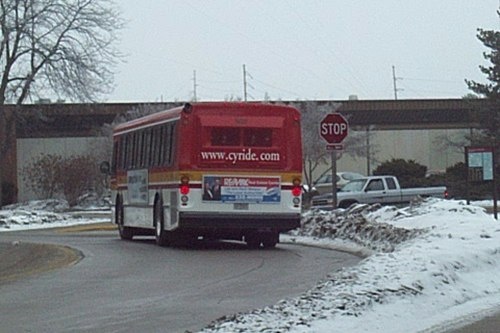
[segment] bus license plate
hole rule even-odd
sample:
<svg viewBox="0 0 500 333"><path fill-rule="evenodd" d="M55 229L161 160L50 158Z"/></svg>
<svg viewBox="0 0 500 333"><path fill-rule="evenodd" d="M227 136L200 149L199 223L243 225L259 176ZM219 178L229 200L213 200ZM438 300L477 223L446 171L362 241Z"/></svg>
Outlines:
<svg viewBox="0 0 500 333"><path fill-rule="evenodd" d="M234 203L234 210L249 210L249 204L247 203Z"/></svg>

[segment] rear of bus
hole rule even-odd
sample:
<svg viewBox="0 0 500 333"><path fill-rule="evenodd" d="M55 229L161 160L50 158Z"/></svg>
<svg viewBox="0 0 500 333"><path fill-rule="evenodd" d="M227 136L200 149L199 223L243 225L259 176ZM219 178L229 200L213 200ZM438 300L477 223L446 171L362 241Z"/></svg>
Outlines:
<svg viewBox="0 0 500 333"><path fill-rule="evenodd" d="M178 149L179 175L181 180L178 209L178 229L183 231L209 237L244 240L251 246L272 247L279 241L279 233L293 229L300 225L301 200L302 151L299 111L291 107L257 103L201 103L185 106L179 122L179 144Z"/></svg>

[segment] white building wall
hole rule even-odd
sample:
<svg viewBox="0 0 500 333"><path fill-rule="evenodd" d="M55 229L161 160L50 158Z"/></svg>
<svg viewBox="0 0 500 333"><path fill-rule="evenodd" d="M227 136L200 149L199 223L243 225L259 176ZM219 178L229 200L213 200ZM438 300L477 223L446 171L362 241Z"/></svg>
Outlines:
<svg viewBox="0 0 500 333"><path fill-rule="evenodd" d="M464 160L463 151L452 146L442 151L441 143L443 137L453 138L462 137L468 134L468 130L385 130L383 131L373 131L370 139L372 150L376 151L375 161L371 161L371 171L377 167L380 163L395 158L410 159L428 167L428 170L442 170ZM109 149L106 153L106 148L109 144L109 139L101 137L86 137L78 138L17 139L18 185L18 200L23 201L37 199L36 195L26 186L23 177L23 169L42 154L57 154L65 156L89 154L89 152L102 154L100 160L110 160ZM354 159L345 152L337 163L337 171L351 171L367 175L367 162L366 157ZM317 170L314 179L330 166L326 165Z"/></svg>
<svg viewBox="0 0 500 333"><path fill-rule="evenodd" d="M370 164L370 173L381 163L394 158L397 159L414 160L418 163L427 166L429 171L444 171L449 167L459 162L464 162L464 154L460 148L449 146L443 150L445 138L452 139L463 138L468 134L468 130L454 129L447 130L395 130L373 131L370 138L371 147L372 151L376 152L374 158ZM349 171L358 172L362 174L368 174L366 157L354 159L345 152L338 161L337 168L338 171Z"/></svg>

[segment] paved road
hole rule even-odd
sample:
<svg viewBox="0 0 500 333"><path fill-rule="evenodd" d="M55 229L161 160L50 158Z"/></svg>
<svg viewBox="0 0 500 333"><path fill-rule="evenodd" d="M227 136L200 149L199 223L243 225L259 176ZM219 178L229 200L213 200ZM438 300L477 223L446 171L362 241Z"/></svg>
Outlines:
<svg viewBox="0 0 500 333"><path fill-rule="evenodd" d="M128 242L119 240L115 232L97 232L57 233L53 231L29 231L31 232L1 233L0 238L2 242L20 241L69 245L84 254L84 258L75 265L0 285L0 320L2 332L150 332L154 331L177 332L193 331L202 328L215 319L224 315L273 304L283 298L296 295L309 288L331 271L358 263L360 258L348 254L314 248L280 244L274 250L248 250L244 244L223 242L201 243L191 248L160 248L150 239Z"/></svg>
<svg viewBox="0 0 500 333"><path fill-rule="evenodd" d="M489 316L481 320L462 327L458 329L447 331L447 333L496 333L500 332L500 312L494 315Z"/></svg>

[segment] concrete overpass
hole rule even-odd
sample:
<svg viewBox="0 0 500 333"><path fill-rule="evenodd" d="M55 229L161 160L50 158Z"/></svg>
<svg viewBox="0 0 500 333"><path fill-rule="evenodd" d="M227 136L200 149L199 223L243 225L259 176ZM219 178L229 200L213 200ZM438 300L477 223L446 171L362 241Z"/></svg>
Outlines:
<svg viewBox="0 0 500 333"><path fill-rule="evenodd" d="M19 147L27 147L19 144L24 139L73 138L90 138L102 135L97 131L105 124L110 124L117 116L125 113L130 110L151 107L158 109L165 109L184 104L182 102L170 103L113 103L91 104L38 104L17 106L9 105L3 106L3 110L13 125L8 127L6 135L10 144L7 152L0 160L4 180L12 184L15 188L19 188L19 168L22 168L19 156L29 154L25 152L18 151ZM390 131L448 129L464 129L479 128L478 115L479 111L487 107L488 101L483 99L425 99L421 100L358 100L336 101L269 101L269 103L277 103L291 105L304 112L320 108L333 109L340 104L338 111L347 116L351 127L360 129L369 128L380 131Z"/></svg>
<svg viewBox="0 0 500 333"><path fill-rule="evenodd" d="M465 128L478 127L477 116L477 111L486 106L486 101L482 99L432 99L428 100L353 100L341 101L270 101L270 103L280 103L294 106L301 110L310 109L317 107L333 107L337 104L341 104L339 112L349 117L349 125L358 127L374 126L381 129ZM173 103L132 103L74 104L42 104L24 105L17 107L8 105L4 107L7 112L17 110L20 115L16 124L17 138L38 137L65 137L94 135L92 130L101 126L105 123L111 123L116 116L129 110L143 106L149 106L166 109L183 104L185 102Z"/></svg>

